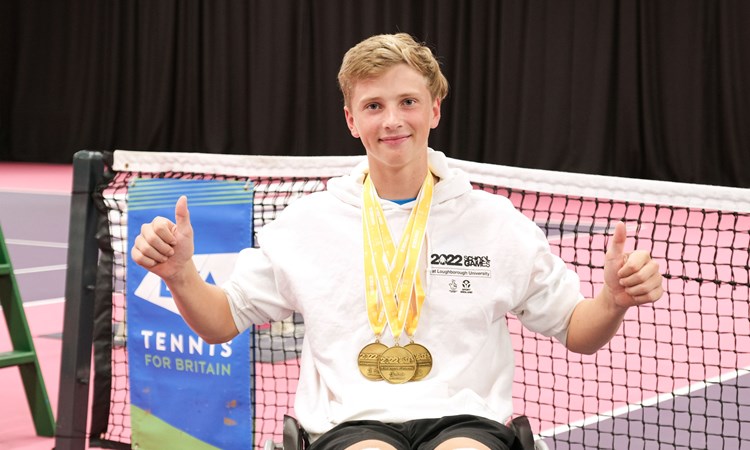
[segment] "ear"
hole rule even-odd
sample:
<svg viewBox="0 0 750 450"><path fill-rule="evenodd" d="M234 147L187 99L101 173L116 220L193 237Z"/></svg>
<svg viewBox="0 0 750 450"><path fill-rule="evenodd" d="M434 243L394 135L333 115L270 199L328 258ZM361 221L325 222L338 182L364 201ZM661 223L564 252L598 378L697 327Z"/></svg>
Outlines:
<svg viewBox="0 0 750 450"><path fill-rule="evenodd" d="M431 128L434 129L438 126L441 116L441 100L437 97L433 102L432 109L432 113Z"/></svg>
<svg viewBox="0 0 750 450"><path fill-rule="evenodd" d="M347 106L344 107L345 117L348 128L349 128L351 133L354 138L359 138L360 136L358 132L355 124L355 120L353 115Z"/></svg>

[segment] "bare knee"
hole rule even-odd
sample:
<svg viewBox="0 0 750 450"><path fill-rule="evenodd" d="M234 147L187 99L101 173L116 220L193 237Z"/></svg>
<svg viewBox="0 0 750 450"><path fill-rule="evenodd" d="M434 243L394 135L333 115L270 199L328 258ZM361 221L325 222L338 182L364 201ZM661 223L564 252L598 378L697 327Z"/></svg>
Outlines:
<svg viewBox="0 0 750 450"><path fill-rule="evenodd" d="M487 446L473 439L469 438L461 437L456 438L452 438L445 441L436 447L435 450L491 450Z"/></svg>
<svg viewBox="0 0 750 450"><path fill-rule="evenodd" d="M347 450L399 450L389 444L378 440L371 439L369 440L362 441L347 447Z"/></svg>

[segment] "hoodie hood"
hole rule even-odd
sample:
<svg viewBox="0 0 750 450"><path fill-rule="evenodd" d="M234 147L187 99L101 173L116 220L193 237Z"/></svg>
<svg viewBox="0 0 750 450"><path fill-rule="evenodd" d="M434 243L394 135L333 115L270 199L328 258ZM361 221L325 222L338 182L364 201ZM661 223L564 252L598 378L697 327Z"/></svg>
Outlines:
<svg viewBox="0 0 750 450"><path fill-rule="evenodd" d="M436 205L457 197L472 190L468 175L459 169L449 167L447 157L441 152L428 148L428 162L431 172L440 179L434 189L432 204ZM368 160L364 159L352 171L349 175L332 178L327 182L327 190L342 201L358 207L362 207L362 193L365 176L369 172ZM384 209L391 207L398 208L402 206L392 202L385 202Z"/></svg>

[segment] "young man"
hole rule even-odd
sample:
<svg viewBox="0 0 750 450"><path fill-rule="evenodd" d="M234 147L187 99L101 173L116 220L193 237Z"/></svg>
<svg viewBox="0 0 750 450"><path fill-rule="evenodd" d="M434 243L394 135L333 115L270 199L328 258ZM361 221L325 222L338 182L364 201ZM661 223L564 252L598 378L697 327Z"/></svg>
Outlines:
<svg viewBox="0 0 750 450"><path fill-rule="evenodd" d="M346 52L339 74L346 121L352 135L362 141L368 159L349 176L331 179L327 190L298 199L259 232L260 248L243 250L231 280L220 288L203 282L193 264L193 235L185 197L177 202L174 223L161 217L144 226L132 249L133 260L165 279L185 320L209 344L227 341L251 325L285 318L297 310L304 316L306 329L295 409L299 421L313 438L312 449L510 449L514 435L502 425L512 414L513 351L505 319L507 313L514 313L528 329L557 338L573 352L593 353L612 339L629 307L657 300L662 294L662 276L647 252L625 253L625 226L617 224L605 261L605 285L594 299L581 297L578 277L553 255L541 230L502 197L473 189L464 173L448 167L444 154L428 149L429 131L437 126L448 85L430 49L405 34L372 36ZM479 261L484 276L472 279L471 292L457 296L439 269L447 254Z"/></svg>

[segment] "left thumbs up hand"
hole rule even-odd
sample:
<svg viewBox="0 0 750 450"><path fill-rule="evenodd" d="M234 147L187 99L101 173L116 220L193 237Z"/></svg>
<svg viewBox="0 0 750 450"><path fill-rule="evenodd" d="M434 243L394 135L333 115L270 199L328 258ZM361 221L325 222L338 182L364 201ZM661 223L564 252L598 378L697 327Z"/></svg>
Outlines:
<svg viewBox="0 0 750 450"><path fill-rule="evenodd" d="M605 257L604 273L605 289L609 291L612 299L616 305L625 308L646 303L654 302L662 296L663 292L662 283L663 279L657 264L646 251L634 251L628 254L624 251L627 238L625 224L619 221L616 225L614 235L611 241Z"/></svg>

